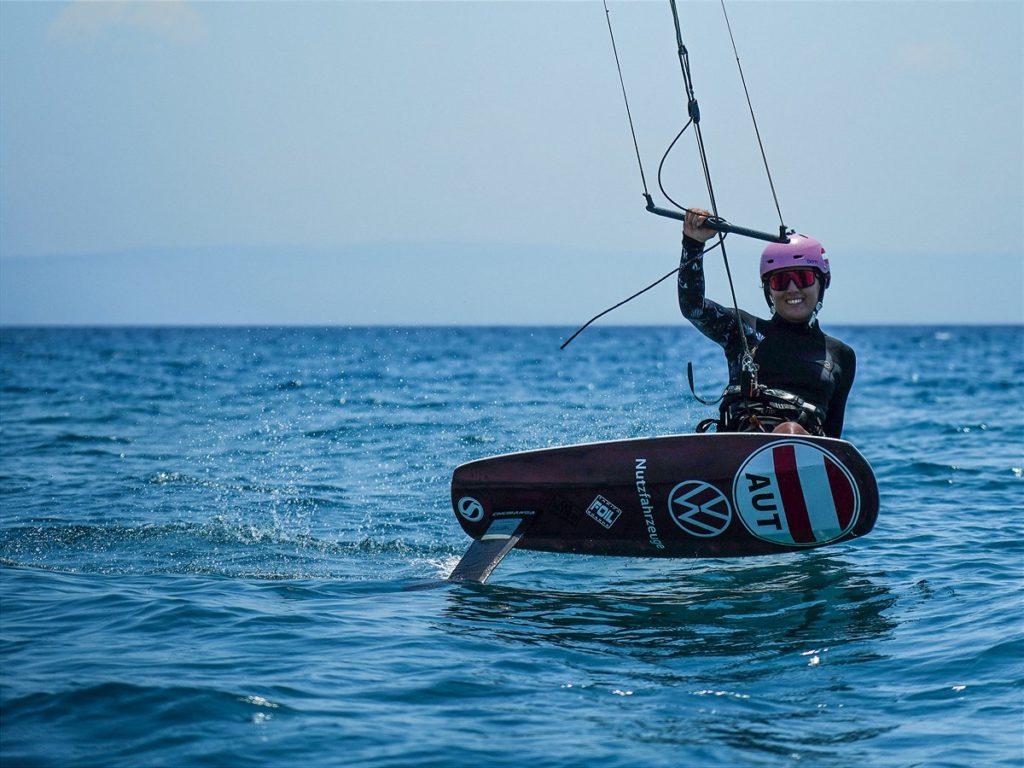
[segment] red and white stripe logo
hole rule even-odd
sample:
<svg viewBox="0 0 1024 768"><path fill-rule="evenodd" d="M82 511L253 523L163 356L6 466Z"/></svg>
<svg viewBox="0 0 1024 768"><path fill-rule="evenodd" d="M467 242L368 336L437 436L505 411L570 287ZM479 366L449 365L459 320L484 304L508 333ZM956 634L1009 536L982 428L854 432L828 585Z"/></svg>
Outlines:
<svg viewBox="0 0 1024 768"><path fill-rule="evenodd" d="M824 544L842 537L855 525L860 511L859 491L851 473L835 456L813 443L794 440L772 442L750 455L734 478L733 495L735 506L744 525L757 538L776 543L802 545Z"/></svg>

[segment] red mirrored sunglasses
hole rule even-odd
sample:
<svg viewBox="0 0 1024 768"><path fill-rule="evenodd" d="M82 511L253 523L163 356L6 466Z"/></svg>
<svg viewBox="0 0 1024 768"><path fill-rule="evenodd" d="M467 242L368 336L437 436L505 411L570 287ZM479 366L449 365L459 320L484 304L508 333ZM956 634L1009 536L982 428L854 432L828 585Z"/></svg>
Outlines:
<svg viewBox="0 0 1024 768"><path fill-rule="evenodd" d="M769 286L772 290L779 291L785 291L792 280L799 289L804 289L812 285L815 281L817 277L816 271L812 269L795 269L793 270L786 270L770 273L767 277Z"/></svg>

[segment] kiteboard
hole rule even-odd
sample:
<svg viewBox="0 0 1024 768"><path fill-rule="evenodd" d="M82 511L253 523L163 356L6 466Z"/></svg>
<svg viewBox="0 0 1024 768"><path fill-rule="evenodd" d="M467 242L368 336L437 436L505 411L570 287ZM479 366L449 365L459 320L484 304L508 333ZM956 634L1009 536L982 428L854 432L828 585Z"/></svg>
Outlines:
<svg viewBox="0 0 1024 768"><path fill-rule="evenodd" d="M600 442L508 454L472 461L454 469L451 491L454 512L463 529L474 541L449 577L453 581L483 582L511 549L631 557L724 558L797 551L843 542L866 534L874 527L879 507L877 484L870 465L850 442L833 438L752 433L707 433Z"/></svg>

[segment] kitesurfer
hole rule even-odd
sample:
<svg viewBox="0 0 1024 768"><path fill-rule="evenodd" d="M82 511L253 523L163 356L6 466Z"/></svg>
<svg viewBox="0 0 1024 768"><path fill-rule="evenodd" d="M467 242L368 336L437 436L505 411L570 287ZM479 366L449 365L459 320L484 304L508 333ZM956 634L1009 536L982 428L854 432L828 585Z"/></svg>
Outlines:
<svg viewBox="0 0 1024 768"><path fill-rule="evenodd" d="M678 277L678 294L681 313L705 335L723 347L728 362L729 383L720 406L720 418L703 421L697 431L704 431L715 423L718 431L768 431L841 437L846 405L855 374L855 354L848 345L822 332L816 321L830 280L830 266L819 241L803 235L791 235L789 244L771 243L762 253L760 273L764 294L772 315L767 321L744 311L735 312L705 298L703 255L705 242L718 233L701 225L711 214L705 210L693 208L686 214L681 262ZM748 349L752 359L743 359Z"/></svg>

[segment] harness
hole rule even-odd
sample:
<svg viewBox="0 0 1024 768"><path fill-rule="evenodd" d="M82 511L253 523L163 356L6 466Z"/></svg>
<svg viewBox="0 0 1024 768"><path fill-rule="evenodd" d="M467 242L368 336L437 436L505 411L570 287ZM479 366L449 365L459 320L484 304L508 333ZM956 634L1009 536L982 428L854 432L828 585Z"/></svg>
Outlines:
<svg viewBox="0 0 1024 768"><path fill-rule="evenodd" d="M715 426L715 432L770 432L781 423L789 421L796 422L813 435L823 436L825 415L821 409L792 393L755 384L752 390L745 391L740 385L728 386L723 394L719 417L706 419L697 424L696 431L702 433Z"/></svg>

